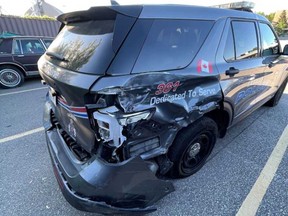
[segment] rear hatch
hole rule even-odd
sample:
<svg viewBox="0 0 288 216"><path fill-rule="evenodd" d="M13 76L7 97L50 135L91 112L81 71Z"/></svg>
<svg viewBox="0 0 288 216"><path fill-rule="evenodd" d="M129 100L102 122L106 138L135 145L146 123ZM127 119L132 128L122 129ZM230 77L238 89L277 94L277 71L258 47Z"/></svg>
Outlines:
<svg viewBox="0 0 288 216"><path fill-rule="evenodd" d="M47 51L41 58L38 63L40 74L50 87L49 94L51 100L54 104L54 115L64 131L66 137L74 141L88 152L92 152L96 145L95 133L90 124L86 105L95 102L93 98L98 97L89 94L90 87L100 78L105 75L106 71L124 40L135 22L143 7L136 6L122 7L112 6L110 7L102 7L92 8L86 11L75 12L61 15L57 18L62 24L60 32Z"/></svg>

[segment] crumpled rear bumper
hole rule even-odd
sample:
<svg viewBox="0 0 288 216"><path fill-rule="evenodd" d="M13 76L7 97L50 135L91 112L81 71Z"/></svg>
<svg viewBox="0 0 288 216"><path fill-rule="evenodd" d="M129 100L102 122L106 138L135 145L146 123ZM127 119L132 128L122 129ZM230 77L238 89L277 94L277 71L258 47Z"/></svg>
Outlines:
<svg viewBox="0 0 288 216"><path fill-rule="evenodd" d="M157 210L152 205L166 195L174 191L173 183L158 179L150 169L141 157L132 158L119 164L111 164L102 160L97 157L91 158L88 162L82 163L75 158L65 143L57 128L50 128L45 131L49 151L52 161L54 172L63 194L66 199L71 205L80 210L105 214L120 214L147 213Z"/></svg>

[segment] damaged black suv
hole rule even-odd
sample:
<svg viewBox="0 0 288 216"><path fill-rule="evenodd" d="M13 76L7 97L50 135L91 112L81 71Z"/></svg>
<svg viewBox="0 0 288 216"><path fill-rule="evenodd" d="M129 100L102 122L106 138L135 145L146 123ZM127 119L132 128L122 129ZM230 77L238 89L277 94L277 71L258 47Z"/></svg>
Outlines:
<svg viewBox="0 0 288 216"><path fill-rule="evenodd" d="M146 213L156 209L151 205L174 190L172 183L167 180L167 176L173 178L186 177L196 172L202 167L213 148L217 137L223 137L227 129L264 104L276 106L287 84L288 66L287 46L282 53L278 38L268 21L263 17L252 13L225 9L188 6L164 5L152 6L119 6L97 7L84 11L63 14L57 18L63 24L60 33L38 62L40 74L49 87L44 115L44 124L47 142L57 180L66 199L76 208L87 211L103 213Z"/></svg>

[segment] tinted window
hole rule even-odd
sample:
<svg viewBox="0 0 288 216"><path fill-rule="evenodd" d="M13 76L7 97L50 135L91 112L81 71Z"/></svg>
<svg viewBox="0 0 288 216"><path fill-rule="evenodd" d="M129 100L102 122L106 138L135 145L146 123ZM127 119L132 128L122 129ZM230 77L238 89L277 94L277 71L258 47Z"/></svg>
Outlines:
<svg viewBox="0 0 288 216"><path fill-rule="evenodd" d="M260 23L260 29L262 41L262 47L263 49L262 54L263 56L267 56L272 55L279 54L279 46L278 41L273 31L272 30L269 25L262 23Z"/></svg>
<svg viewBox="0 0 288 216"><path fill-rule="evenodd" d="M232 24L235 42L236 58L237 60L250 58L257 57L258 55L258 48L257 37L256 28L254 22L233 21Z"/></svg>
<svg viewBox="0 0 288 216"><path fill-rule="evenodd" d="M90 21L73 23L66 25L61 31L49 47L48 52L55 53L65 58L68 61L61 61L54 58L48 59L55 64L70 70L75 71L86 73L103 74L106 70L108 66L114 55L112 47L113 38L114 20L94 20Z"/></svg>
<svg viewBox="0 0 288 216"><path fill-rule="evenodd" d="M6 39L0 39L0 53L4 54L5 53L10 53L11 55L12 47L12 41L13 40L9 39L4 40Z"/></svg>
<svg viewBox="0 0 288 216"><path fill-rule="evenodd" d="M48 48L51 44L53 40L51 39L43 39L43 41L46 47Z"/></svg>
<svg viewBox="0 0 288 216"><path fill-rule="evenodd" d="M176 69L183 68L189 64L197 53L204 41L213 25L213 21L203 21L181 20L156 20L152 25L133 70L134 73L152 71L158 71Z"/></svg>
<svg viewBox="0 0 288 216"><path fill-rule="evenodd" d="M227 61L235 60L235 53L234 42L232 30L233 29L229 28L228 36L226 42L225 50L224 51L224 59Z"/></svg>
<svg viewBox="0 0 288 216"><path fill-rule="evenodd" d="M18 40L14 40L14 44L13 51L14 54L21 54L20 41Z"/></svg>
<svg viewBox="0 0 288 216"><path fill-rule="evenodd" d="M37 39L21 39L21 45L23 53L24 54L41 54L45 52L44 48L40 41Z"/></svg>

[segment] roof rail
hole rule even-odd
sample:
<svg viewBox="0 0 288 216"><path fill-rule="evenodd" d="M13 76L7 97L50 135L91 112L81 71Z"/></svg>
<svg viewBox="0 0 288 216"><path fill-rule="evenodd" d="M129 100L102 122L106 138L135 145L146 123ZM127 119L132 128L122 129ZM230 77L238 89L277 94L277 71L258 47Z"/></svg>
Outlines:
<svg viewBox="0 0 288 216"><path fill-rule="evenodd" d="M243 1L239 2L235 2L223 4L211 6L214 7L226 9L241 10L241 11L254 12L251 10L255 7L255 3L254 2L247 1Z"/></svg>

